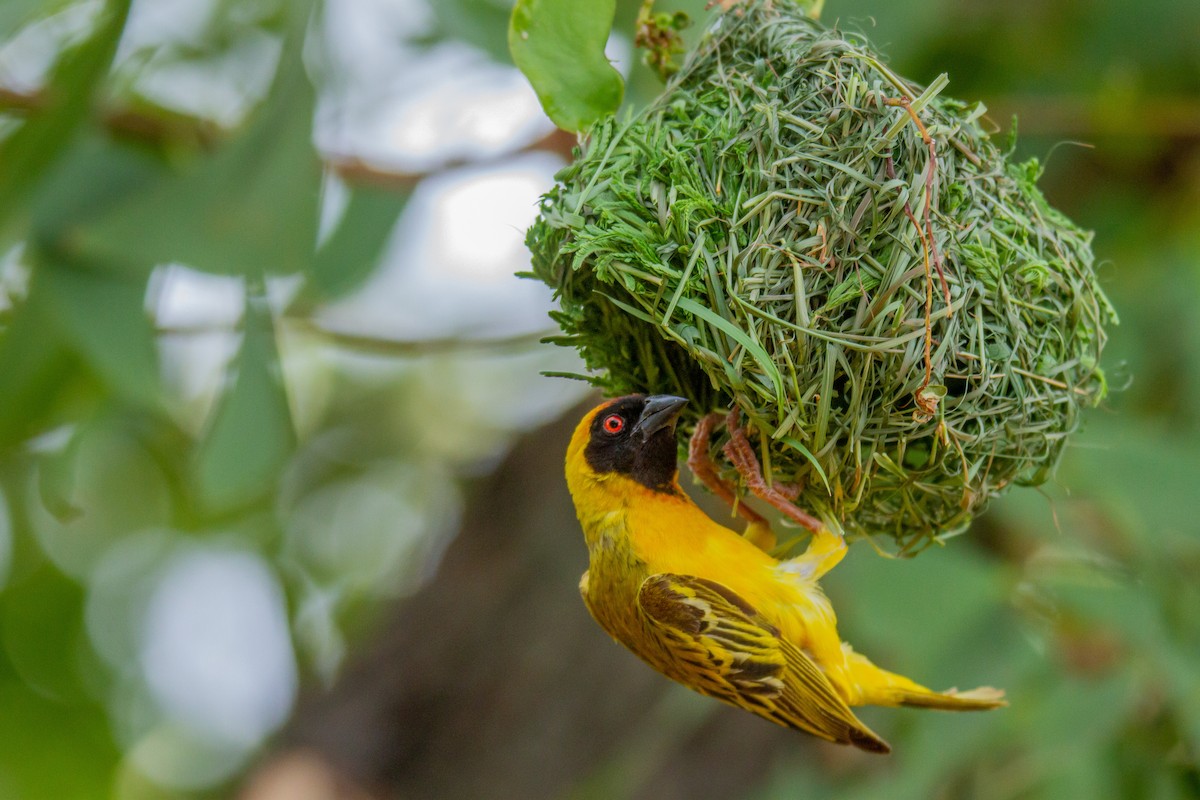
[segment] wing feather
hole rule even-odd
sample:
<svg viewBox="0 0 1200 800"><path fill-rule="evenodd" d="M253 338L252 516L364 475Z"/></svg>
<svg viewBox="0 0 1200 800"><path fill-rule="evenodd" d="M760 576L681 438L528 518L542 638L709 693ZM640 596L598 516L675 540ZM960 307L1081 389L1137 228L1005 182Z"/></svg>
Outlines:
<svg viewBox="0 0 1200 800"><path fill-rule="evenodd" d="M784 726L798 729L834 742L853 745L874 752L888 752L890 747L855 716L821 669L803 650L780 636L779 631L741 597L717 582L692 576L666 573L649 576L639 588L638 605L645 627L656 640L666 661L660 666L668 676L709 695L741 707Z"/></svg>

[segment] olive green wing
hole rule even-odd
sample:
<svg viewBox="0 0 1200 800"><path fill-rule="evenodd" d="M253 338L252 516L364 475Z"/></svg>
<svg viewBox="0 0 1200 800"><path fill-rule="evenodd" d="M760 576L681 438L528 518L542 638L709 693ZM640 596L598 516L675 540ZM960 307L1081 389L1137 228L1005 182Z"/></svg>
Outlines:
<svg viewBox="0 0 1200 800"><path fill-rule="evenodd" d="M806 732L833 742L853 745L872 752L889 753L890 747L855 716L821 669L800 648L780 637L779 631L742 598L720 583L691 576L665 573L649 576L639 588L638 605L643 621L666 658L661 668L669 676L703 693L745 709L781 725Z"/></svg>

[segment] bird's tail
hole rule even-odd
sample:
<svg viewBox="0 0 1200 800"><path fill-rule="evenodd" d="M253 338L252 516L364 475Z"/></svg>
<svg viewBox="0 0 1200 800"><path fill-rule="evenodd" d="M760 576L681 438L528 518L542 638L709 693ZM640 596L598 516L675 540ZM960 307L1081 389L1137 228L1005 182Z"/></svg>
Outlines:
<svg viewBox="0 0 1200 800"><path fill-rule="evenodd" d="M962 711L988 710L1008 705L1003 691L990 687L980 687L969 691L961 692L953 689L942 692L930 691L922 687L920 691L893 689L894 703L902 706Z"/></svg>
<svg viewBox="0 0 1200 800"><path fill-rule="evenodd" d="M963 692L953 689L942 692L933 691L901 675L879 668L862 655L853 651L848 644L842 643L849 669L860 693L859 704L914 707L960 711L986 710L1007 706L1003 691L990 687L983 687Z"/></svg>

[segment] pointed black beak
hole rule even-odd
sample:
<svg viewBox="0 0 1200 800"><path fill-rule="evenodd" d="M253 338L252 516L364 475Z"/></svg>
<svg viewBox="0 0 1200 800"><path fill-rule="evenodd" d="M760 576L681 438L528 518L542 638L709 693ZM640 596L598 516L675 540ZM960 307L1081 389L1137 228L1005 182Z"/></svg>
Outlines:
<svg viewBox="0 0 1200 800"><path fill-rule="evenodd" d="M667 395L655 395L647 398L641 415L633 430L645 440L662 428L667 428L673 432L678 417L688 400L680 397Z"/></svg>

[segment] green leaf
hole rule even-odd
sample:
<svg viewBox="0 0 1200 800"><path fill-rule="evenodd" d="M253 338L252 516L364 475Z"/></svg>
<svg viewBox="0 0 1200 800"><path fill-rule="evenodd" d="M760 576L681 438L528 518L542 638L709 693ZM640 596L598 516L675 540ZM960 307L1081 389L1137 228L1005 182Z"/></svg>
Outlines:
<svg viewBox="0 0 1200 800"><path fill-rule="evenodd" d="M112 405L99 407L95 413L85 416L74 409L70 440L60 452L38 452L30 462L36 466L37 489L44 507L28 502L24 509L40 550L59 569L77 579L85 580L118 543L148 529L157 529L172 523L174 508L171 480L176 476L167 474L161 454L151 449L148 425L136 414Z"/></svg>
<svg viewBox="0 0 1200 800"><path fill-rule="evenodd" d="M3 400L0 416L0 448L30 437L55 424L56 414L68 407L77 412L82 398L88 402L109 393L141 411L155 410L160 396L157 353L153 329L143 310L145 282L114 279L59 264L43 262L38 264L28 299L16 310L10 326L0 336L0 396Z"/></svg>
<svg viewBox="0 0 1200 800"><path fill-rule="evenodd" d="M0 337L0 395L3 411L0 415L0 448L10 445L38 432L53 414L63 388L75 375L77 362L68 344L63 339L56 324L52 305L35 275L27 300L13 313L11 322Z"/></svg>
<svg viewBox="0 0 1200 800"><path fill-rule="evenodd" d="M31 201L33 238L42 250L53 249L69 239L74 231L105 218L136 194L152 189L164 177L165 165L142 150L97 132L79 136L59 161L47 171Z"/></svg>
<svg viewBox="0 0 1200 800"><path fill-rule="evenodd" d="M623 97L624 80L606 59L604 50L613 22L616 0L517 0L509 22L508 43L514 62L531 82L547 115L561 128L570 131L581 131L603 117L616 111Z"/></svg>
<svg viewBox="0 0 1200 800"><path fill-rule="evenodd" d="M435 21L434 30L424 39L451 39L468 43L483 50L494 60L500 63L508 63L511 57L506 44L505 24L509 15L509 10L493 0L439 0L429 5Z"/></svg>
<svg viewBox="0 0 1200 800"><path fill-rule="evenodd" d="M67 445L57 452L46 453L40 458L37 473L38 496L46 510L59 523L67 524L79 518L84 514L84 510L75 500L77 481L76 463L78 458L81 438L76 430L71 435Z"/></svg>
<svg viewBox="0 0 1200 800"><path fill-rule="evenodd" d="M124 756L114 739L112 724L99 704L85 699L63 702L21 682L9 679L0 682L0 740L6 743L0 750L0 773L4 781L2 798L93 798L113 796L114 772ZM29 631L38 639L48 633L56 640L64 620L48 615L45 629ZM63 766L63 732L69 732L72 747L68 769ZM101 667L92 664L92 691L97 694L110 689L98 687L95 678L104 674ZM81 646L67 652L49 651L63 660L77 661ZM5 601L15 603L20 597Z"/></svg>
<svg viewBox="0 0 1200 800"><path fill-rule="evenodd" d="M115 269L143 272L161 262L180 262L208 272L244 275L305 272L312 267L319 215L321 164L311 138L316 95L305 69L301 53L307 4L288 5L289 14L295 15L272 90L263 108L253 117L245 132L210 156L201 158L180 173L162 171L156 185L148 185L107 209L107 214L78 229L64 228L46 239L74 257Z"/></svg>
<svg viewBox="0 0 1200 800"><path fill-rule="evenodd" d="M56 261L42 261L37 267L62 337L106 385L112 393L134 407L156 408L159 395L159 374L155 334L144 308L146 280L113 277Z"/></svg>
<svg viewBox="0 0 1200 800"><path fill-rule="evenodd" d="M233 370L232 381L219 403L211 426L199 448L195 483L201 505L209 511L220 512L239 507L259 499L273 489L279 473L294 448L295 437L281 371L270 310L261 296L251 296L247 301L243 344Z"/></svg>
<svg viewBox="0 0 1200 800"><path fill-rule="evenodd" d="M395 226L411 195L406 190L367 187L352 188L349 201L338 227L318 251L311 272L312 288L323 298L338 297L358 287L375 268Z"/></svg>
<svg viewBox="0 0 1200 800"><path fill-rule="evenodd" d="M45 13L43 0L6 0L0 6L0 39L6 39L13 35L41 13Z"/></svg>
<svg viewBox="0 0 1200 800"><path fill-rule="evenodd" d="M98 85L107 74L127 17L131 0L109 0L92 35L81 43L62 54L46 87L47 107L37 111L14 133L0 144L0 220L20 207L45 171L59 156L80 126L90 114L92 97Z"/></svg>
<svg viewBox="0 0 1200 800"><path fill-rule="evenodd" d="M153 328L144 310L145 278L130 280L112 277L50 258L36 249L32 250L33 274L29 294L13 313L11 324L0 335L0 448L29 437L55 424L56 414L68 407L76 417L81 403L110 393L140 411L157 410L160 391L157 350Z"/></svg>
<svg viewBox="0 0 1200 800"><path fill-rule="evenodd" d="M5 655L22 679L41 694L61 701L82 699L85 694L77 656L82 637L82 612L83 590L77 585L47 564L26 580L8 588L0 617L0 629Z"/></svg>

